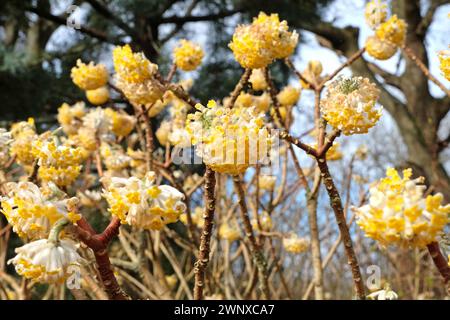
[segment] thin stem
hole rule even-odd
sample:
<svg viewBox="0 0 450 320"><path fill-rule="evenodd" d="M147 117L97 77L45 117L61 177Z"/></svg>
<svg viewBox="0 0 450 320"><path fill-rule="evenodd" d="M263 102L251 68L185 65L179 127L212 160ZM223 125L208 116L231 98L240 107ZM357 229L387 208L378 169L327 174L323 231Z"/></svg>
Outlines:
<svg viewBox="0 0 450 320"><path fill-rule="evenodd" d="M430 255L436 267L442 276L446 284L450 282L450 267L448 263L446 258L443 255L437 242L434 242L426 246L427 247Z"/></svg>
<svg viewBox="0 0 450 320"><path fill-rule="evenodd" d="M245 86L247 84L252 71L251 69L245 69L245 70L239 81L236 85L231 95L227 105L228 108L233 108L237 98Z"/></svg>
<svg viewBox="0 0 450 320"><path fill-rule="evenodd" d="M335 216L343 241L345 250L349 264L351 268L356 294L358 298L364 300L365 298L365 291L362 277L356 255L354 251L353 244L347 224L340 196L338 191L330 174L325 157L324 156L317 159L318 166L320 170L323 181L329 196L331 206L334 212Z"/></svg>
<svg viewBox="0 0 450 320"><path fill-rule="evenodd" d="M204 221L202 232L200 240L199 255L194 267L195 278L194 295L194 300L203 300L203 291L205 279L205 270L209 262L210 248L210 243L212 232L215 207L215 186L216 182L215 173L211 168L207 167L205 174L205 208L203 217Z"/></svg>
<svg viewBox="0 0 450 320"><path fill-rule="evenodd" d="M254 261L258 270L258 274L260 286L260 289L265 299L270 299L270 294L268 284L267 263L263 254L260 248L257 243L250 220L245 200L245 195L241 180L239 176L233 176L233 180L236 192L238 196L238 200L240 208L241 216L244 225L244 229L247 237L250 243L251 251Z"/></svg>

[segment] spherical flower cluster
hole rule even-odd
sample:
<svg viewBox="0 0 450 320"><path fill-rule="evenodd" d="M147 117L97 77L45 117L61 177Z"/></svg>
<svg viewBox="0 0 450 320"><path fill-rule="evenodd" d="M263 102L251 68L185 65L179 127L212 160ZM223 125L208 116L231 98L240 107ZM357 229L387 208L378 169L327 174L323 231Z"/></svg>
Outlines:
<svg viewBox="0 0 450 320"><path fill-rule="evenodd" d="M165 185L154 185L155 176L154 172L148 172L144 179L140 179L133 177L127 179L123 178L113 177L109 186L104 192L104 196L110 206L109 210L111 214L118 217L122 223L131 225L141 229L160 230L167 224L176 222L181 214L186 210L186 206L183 201L184 195L175 188Z"/></svg>
<svg viewBox="0 0 450 320"><path fill-rule="evenodd" d="M309 246L309 241L305 238L299 238L296 234L292 234L288 237L284 237L282 242L285 249L288 252L297 254L300 253L307 251Z"/></svg>
<svg viewBox="0 0 450 320"><path fill-rule="evenodd" d="M258 179L259 187L260 189L270 191L274 189L276 181L276 176L268 175L260 175Z"/></svg>
<svg viewBox="0 0 450 320"><path fill-rule="evenodd" d="M440 69L442 72L442 73L447 80L450 81L450 50L445 50L447 51L441 51L439 55L440 65Z"/></svg>
<svg viewBox="0 0 450 320"><path fill-rule="evenodd" d="M310 60L308 63L307 68L302 72L302 76L304 77L307 82L300 80L301 86L305 89L309 89L309 83L321 83L323 79L321 76L323 69L322 63L318 60Z"/></svg>
<svg viewBox="0 0 450 320"><path fill-rule="evenodd" d="M271 230L273 226L272 220L269 214L265 211L260 215L259 220L261 227L262 231L266 231L266 232ZM259 225L257 219L252 219L251 223L254 230L260 231Z"/></svg>
<svg viewBox="0 0 450 320"><path fill-rule="evenodd" d="M161 84L155 77L158 69L157 65L152 63L145 57L143 53L133 53L131 49L128 45L121 47L116 47L113 52L113 60L116 73L116 85L124 94L133 105L150 105L161 99L164 91Z"/></svg>
<svg viewBox="0 0 450 320"><path fill-rule="evenodd" d="M82 123L82 119L86 113L85 102L78 102L71 106L67 103L63 103L58 110L57 119L63 130L67 135L71 135L76 134Z"/></svg>
<svg viewBox="0 0 450 320"><path fill-rule="evenodd" d="M179 43L179 45L175 48L173 52L175 65L180 69L184 71L191 71L197 69L201 63L204 55L202 48L198 45L189 41L182 39Z"/></svg>
<svg viewBox="0 0 450 320"><path fill-rule="evenodd" d="M326 97L322 100L321 109L323 116L331 126L342 131L346 135L367 133L370 128L374 126L381 116L381 110L374 107L379 95L379 91L374 84L370 83L368 79L360 77L344 78L340 77L329 85Z"/></svg>
<svg viewBox="0 0 450 320"><path fill-rule="evenodd" d="M268 111L271 103L270 95L266 92L259 96L250 94L245 92L241 92L237 98L235 102L234 107L240 107L245 108L254 107L256 111L260 112L264 112L264 113ZM230 98L228 97L224 99L224 105L227 105Z"/></svg>
<svg viewBox="0 0 450 320"><path fill-rule="evenodd" d="M35 159L32 153L32 144L38 137L35 127L34 123L34 119L30 118L27 122L24 121L13 124L11 128L11 134L13 139L10 150L11 155L15 156L17 163L22 165L29 169L31 168L33 164Z"/></svg>
<svg viewBox="0 0 450 320"><path fill-rule="evenodd" d="M279 102L282 106L292 106L296 104L300 97L300 89L296 88L292 86L286 86L278 93L277 98Z"/></svg>
<svg viewBox="0 0 450 320"><path fill-rule="evenodd" d="M104 104L109 101L110 96L108 88L105 86L95 89L86 91L86 97L88 101L94 105L100 105Z"/></svg>
<svg viewBox="0 0 450 320"><path fill-rule="evenodd" d="M63 239L55 242L45 239L34 241L14 250L18 254L7 263L13 263L18 274L35 282L48 283L55 283L62 284L71 273L70 266L79 266L84 261L77 252L77 246L73 241Z"/></svg>
<svg viewBox="0 0 450 320"><path fill-rule="evenodd" d="M33 142L32 149L32 153L38 161L39 168L38 173L40 178L46 182L51 181L60 187L68 186L75 181L79 174L81 169L81 164L85 158L81 148L74 148L67 144L59 144L55 136L47 137L50 131L39 139Z"/></svg>
<svg viewBox="0 0 450 320"><path fill-rule="evenodd" d="M382 23L386 21L387 15L387 5L379 0L373 0L367 4L365 10L365 18L366 22L371 29L375 29Z"/></svg>
<svg viewBox="0 0 450 320"><path fill-rule="evenodd" d="M251 83L253 90L259 91L266 90L268 86L263 69L253 69L249 78L249 82Z"/></svg>
<svg viewBox="0 0 450 320"><path fill-rule="evenodd" d="M398 294L394 291L391 289L389 284L387 284L384 289L378 290L369 294L367 297L368 299L373 300L397 300L398 298Z"/></svg>
<svg viewBox="0 0 450 320"><path fill-rule="evenodd" d="M124 137L129 135L133 130L136 124L136 118L122 111L116 111L108 107L105 111L106 116L110 118L111 124L110 129L116 136L120 137Z"/></svg>
<svg viewBox="0 0 450 320"><path fill-rule="evenodd" d="M240 232L238 228L235 223L230 224L226 222L223 222L219 228L219 238L226 240L229 242L232 242L237 240L240 239Z"/></svg>
<svg viewBox="0 0 450 320"><path fill-rule="evenodd" d="M9 148L12 141L12 137L11 132L7 131L3 128L0 128L0 168L8 161L9 157Z"/></svg>
<svg viewBox="0 0 450 320"><path fill-rule="evenodd" d="M406 28L407 26L404 20L398 19L396 15L393 15L390 19L383 23L378 27L376 31L376 35L380 40L387 41L394 44L398 46L402 46L405 40Z"/></svg>
<svg viewBox="0 0 450 320"><path fill-rule="evenodd" d="M108 72L104 64L99 64L95 65L92 61L88 64L83 63L79 58L76 66L72 68L71 72L71 76L74 83L79 87L84 90L92 90L97 89L106 85L108 81Z"/></svg>
<svg viewBox="0 0 450 320"><path fill-rule="evenodd" d="M289 56L293 53L298 41L298 33L288 31L288 26L286 21L280 21L277 14L266 15L265 13L261 12L258 17L254 19L252 25L241 25L236 28L233 38L229 46L240 65L245 68L256 69L265 67L275 59L281 59Z"/></svg>
<svg viewBox="0 0 450 320"><path fill-rule="evenodd" d="M450 205L442 206L441 203L443 198L442 194L429 195L424 197L425 186L420 184L424 180L420 178L411 181L412 169L403 170L403 179L395 169L389 168L386 172L387 177L374 184L370 189L370 198L368 204L356 209L357 223L365 232L367 236L380 242L382 246L395 245L403 247L417 247L421 248L434 241L449 221Z"/></svg>
<svg viewBox="0 0 450 320"><path fill-rule="evenodd" d="M202 228L204 224L204 220L203 215L204 211L203 208L199 207L196 207L192 213L191 211L191 219L193 224L199 228ZM187 226L188 224L188 222L187 213L184 213L180 215L180 220L183 224Z"/></svg>
<svg viewBox="0 0 450 320"><path fill-rule="evenodd" d="M367 53L371 56L379 60L386 60L390 58L397 52L397 48L393 43L379 39L377 36L371 36L369 37L368 37L365 44Z"/></svg>
<svg viewBox="0 0 450 320"><path fill-rule="evenodd" d="M130 165L132 158L126 154L121 146L117 144L111 145L106 143L102 143L100 149L101 157L107 169L115 172L120 171L126 168Z"/></svg>
<svg viewBox="0 0 450 320"><path fill-rule="evenodd" d="M51 228L55 222L62 218L67 218L75 223L80 217L75 211L75 207L78 201L76 198L57 200L53 194L47 190L42 190L37 186L30 182L21 182L17 183L7 183L8 195L1 199L2 212L13 227L13 230L22 238L34 239L47 237Z"/></svg>
<svg viewBox="0 0 450 320"><path fill-rule="evenodd" d="M199 104L196 105L197 112L194 114L189 114L187 120L186 129L196 147L196 151L199 156L203 158L203 161L215 171L235 175L243 172L251 165L263 162L267 157L271 143L271 137L264 123L264 115L256 112L254 108L242 108L236 107L232 109L221 107L211 100L206 107Z"/></svg>

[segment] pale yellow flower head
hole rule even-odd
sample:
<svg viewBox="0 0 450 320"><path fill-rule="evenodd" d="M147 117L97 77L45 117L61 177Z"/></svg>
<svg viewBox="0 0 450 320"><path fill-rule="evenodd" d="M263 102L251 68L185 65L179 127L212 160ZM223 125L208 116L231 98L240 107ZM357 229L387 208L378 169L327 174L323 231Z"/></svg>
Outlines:
<svg viewBox="0 0 450 320"><path fill-rule="evenodd" d="M101 105L107 103L110 97L108 88L105 86L95 89L86 91L86 97L88 101L94 105Z"/></svg>
<svg viewBox="0 0 450 320"><path fill-rule="evenodd" d="M35 239L47 237L53 224L62 218L67 218L74 223L81 218L76 212L75 209L78 202L77 198L65 199L58 195L56 195L48 190L41 189L36 185L30 182L24 182L14 183L12 182L7 184L8 195L1 198L1 202L2 212L8 221L13 227L13 231L17 233L22 238L31 239Z"/></svg>
<svg viewBox="0 0 450 320"><path fill-rule="evenodd" d="M365 45L367 53L371 56L379 60L386 60L392 57L396 53L398 49L396 45L388 41L379 39L377 36L371 36L366 39Z"/></svg>
<svg viewBox="0 0 450 320"><path fill-rule="evenodd" d="M231 242L238 240L240 237L240 232L236 224L237 223L230 222L232 223L225 222L220 225L219 230L219 236L220 238L228 241Z"/></svg>
<svg viewBox="0 0 450 320"><path fill-rule="evenodd" d="M180 69L184 71L191 71L197 69L201 63L204 55L204 53L201 47L193 42L182 39L174 50L173 52L175 65Z"/></svg>
<svg viewBox="0 0 450 320"><path fill-rule="evenodd" d="M346 135L367 133L370 128L374 126L381 116L381 110L376 108L375 105L379 96L379 91L375 85L369 82L368 78L356 77L348 78L340 77L327 86L328 90L326 96L322 101L321 110L325 119L333 127L340 130Z"/></svg>
<svg viewBox="0 0 450 320"><path fill-rule="evenodd" d="M271 230L273 226L272 220L269 214L265 211L264 211L260 214L259 219L259 220L261 227L262 231L263 231L267 232ZM251 222L253 229L257 231L261 231L259 227L259 225L257 219L255 218L256 219L252 219Z"/></svg>
<svg viewBox="0 0 450 320"><path fill-rule="evenodd" d="M277 98L281 105L284 106L291 106L295 105L298 101L300 97L301 92L299 88L296 88L292 86L289 85L285 87L278 93Z"/></svg>
<svg viewBox="0 0 450 320"><path fill-rule="evenodd" d="M371 29L375 29L377 27L382 23L386 21L387 15L387 5L381 1L379 0L373 0L367 4L365 10L365 18L366 22Z"/></svg>
<svg viewBox="0 0 450 320"><path fill-rule="evenodd" d="M203 158L203 161L215 171L235 175L244 172L249 166L266 161L271 142L271 137L265 126L263 113L257 113L254 108L247 108L237 107L230 109L217 105L215 101L211 100L206 107L197 103L196 107L198 111L194 114L189 114L187 120L186 127L187 133L191 136L192 142L196 147L196 151L199 156Z"/></svg>
<svg viewBox="0 0 450 320"><path fill-rule="evenodd" d="M128 114L123 111L117 111L110 108L105 109L105 114L110 118L111 122L111 130L116 136L123 137L128 136L133 130L136 124L136 118Z"/></svg>
<svg viewBox="0 0 450 320"><path fill-rule="evenodd" d="M85 102L78 102L71 106L67 103L63 103L58 110L57 119L63 130L67 135L71 135L76 134L82 123L82 119L86 113Z"/></svg>
<svg viewBox="0 0 450 320"><path fill-rule="evenodd" d="M274 189L276 182L277 179L276 176L270 175L260 175L258 179L259 187L260 189L270 191Z"/></svg>
<svg viewBox="0 0 450 320"><path fill-rule="evenodd" d="M11 128L11 133L13 140L11 144L10 151L11 155L16 157L17 163L26 167L27 169L33 165L35 158L32 152L32 144L38 137L35 127L33 117L27 120L29 121L24 121L13 124Z"/></svg>
<svg viewBox="0 0 450 320"><path fill-rule="evenodd" d="M368 237L377 240L382 246L394 245L405 247L417 247L422 248L436 239L449 221L450 205L442 205L443 195L439 194L425 196L424 192L426 188L423 184L423 178L411 180L412 172L411 168L403 171L403 178L393 167L386 170L387 177L380 180L370 188L369 204L356 209L357 223Z"/></svg>
<svg viewBox="0 0 450 320"><path fill-rule="evenodd" d="M154 185L155 177L155 172L149 172L142 180L135 177L125 178L112 177L110 184L103 194L109 205L109 210L111 214L118 217L122 223L131 225L141 229L160 230L167 224L176 222L181 214L185 212L186 206L183 201L184 195L175 188L165 185Z"/></svg>
<svg viewBox="0 0 450 320"><path fill-rule="evenodd" d="M252 85L253 90L262 91L262 90L266 90L268 86L265 77L264 70L262 69L253 69L250 76L249 81Z"/></svg>
<svg viewBox="0 0 450 320"><path fill-rule="evenodd" d="M106 85L107 84L109 75L105 65L101 64L95 65L92 61L88 64L83 63L79 58L76 66L72 68L71 72L71 76L74 83L79 87L84 90L93 90Z"/></svg>
<svg viewBox="0 0 450 320"><path fill-rule="evenodd" d="M117 46L113 51L113 60L114 66L117 76L121 78L124 82L133 83L141 83L148 79L152 77L158 69L157 65L152 63L147 59L143 53L133 53L131 48L128 44L124 46Z"/></svg>
<svg viewBox="0 0 450 320"><path fill-rule="evenodd" d="M287 252L297 254L307 251L309 247L309 241L305 238L301 238L296 235L297 234L292 234L288 237L284 237L282 242L283 246Z"/></svg>
<svg viewBox="0 0 450 320"><path fill-rule="evenodd" d="M376 30L376 36L381 40L387 41L392 43L397 46L401 46L404 44L407 26L406 22L402 19L398 19L396 15L393 15L390 19L380 25Z"/></svg>

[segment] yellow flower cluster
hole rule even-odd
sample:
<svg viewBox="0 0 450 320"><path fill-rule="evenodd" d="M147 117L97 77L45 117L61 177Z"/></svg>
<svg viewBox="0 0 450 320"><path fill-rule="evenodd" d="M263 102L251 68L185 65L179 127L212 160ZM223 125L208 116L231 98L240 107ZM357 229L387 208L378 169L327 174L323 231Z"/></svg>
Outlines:
<svg viewBox="0 0 450 320"><path fill-rule="evenodd" d="M9 159L9 148L12 141L12 137L11 132L7 131L3 128L0 128L0 169Z"/></svg>
<svg viewBox="0 0 450 320"><path fill-rule="evenodd" d="M95 89L86 91L86 97L88 101L94 105L101 105L107 103L110 97L108 88L105 86Z"/></svg>
<svg viewBox="0 0 450 320"><path fill-rule="evenodd" d="M241 92L237 98L235 102L235 107L240 107L245 108L254 107L257 112L264 112L264 113L268 111L271 103L270 95L266 92L259 96L250 94L249 93ZM227 105L229 97L224 99L224 105Z"/></svg>
<svg viewBox="0 0 450 320"><path fill-rule="evenodd" d="M346 135L367 133L370 128L374 126L381 116L381 110L374 107L379 95L379 91L374 84L370 83L367 78L358 77L346 78L340 77L328 86L327 95L322 101L321 110L325 119L333 127L340 130Z"/></svg>
<svg viewBox="0 0 450 320"><path fill-rule="evenodd" d="M238 228L235 223L230 224L226 222L223 222L219 228L219 238L226 240L229 242L232 242L237 240L240 239L240 232Z"/></svg>
<svg viewBox="0 0 450 320"><path fill-rule="evenodd" d="M48 137L50 131L38 139L32 143L32 154L38 161L39 168L38 173L39 177L44 181L48 182L50 181L54 182L57 186L62 187L67 186L73 183L79 175L81 168L81 164L85 158L81 148L74 148L66 144L60 144L55 137Z"/></svg>
<svg viewBox="0 0 450 320"><path fill-rule="evenodd" d="M111 124L111 130L116 136L120 137L124 137L129 135L133 130L135 126L136 122L135 117L131 116L126 113L122 111L117 111L110 108L106 108L105 111L106 116L110 118Z"/></svg>
<svg viewBox="0 0 450 320"><path fill-rule="evenodd" d="M259 187L260 189L270 191L274 189L276 181L276 176L268 175L260 175L258 179Z"/></svg>
<svg viewBox="0 0 450 320"><path fill-rule="evenodd" d="M203 211L204 211L202 207L196 207L192 213L191 214L192 223L199 228L202 228L204 224ZM187 213L184 213L180 215L180 220L183 224L187 226L188 224L188 222Z"/></svg>
<svg viewBox="0 0 450 320"><path fill-rule="evenodd" d="M328 150L326 154L326 157L327 161L335 161L339 160L343 158L343 155L340 149L340 145L338 142L334 142L334 143ZM310 145L315 149L317 149L317 143Z"/></svg>
<svg viewBox="0 0 450 320"><path fill-rule="evenodd" d="M163 87L159 81L155 77L158 70L158 66L152 63L145 57L143 53L133 53L129 45L116 47L113 51L113 61L116 74L116 84L119 89L121 89L130 102L135 105L149 105L154 103L158 100L162 98L163 92Z"/></svg>
<svg viewBox="0 0 450 320"><path fill-rule="evenodd" d="M379 0L373 0L367 4L365 10L365 18L366 22L371 29L375 29L382 23L386 21L387 15L387 5Z"/></svg>
<svg viewBox="0 0 450 320"><path fill-rule="evenodd" d="M321 76L323 69L322 63L318 60L313 60L309 61L306 69L302 72L302 76L310 83L319 83L323 80ZM302 80L300 80L301 86L305 89L309 89L309 84L307 83Z"/></svg>
<svg viewBox="0 0 450 320"><path fill-rule="evenodd" d="M92 61L88 64L83 63L79 58L76 66L72 68L71 72L71 76L73 81L77 86L83 90L92 90L97 89L106 85L108 81L108 72L104 64L99 64L95 65Z"/></svg>
<svg viewBox="0 0 450 320"><path fill-rule="evenodd" d="M366 21L371 28L375 30L375 35L367 38L365 46L368 54L373 57L380 60L386 60L392 57L397 51L398 47L400 47L404 44L407 26L406 22L394 15L387 20L387 15L386 4L385 4L375 0L367 4L365 13Z"/></svg>
<svg viewBox="0 0 450 320"><path fill-rule="evenodd" d="M62 218L66 218L75 223L80 217L74 209L79 199L76 198L57 200L53 192L46 190L42 190L37 186L30 182L21 182L17 183L7 183L8 195L1 199L2 212L13 227L13 229L20 237L30 239L46 238L55 222Z"/></svg>
<svg viewBox="0 0 450 320"><path fill-rule="evenodd" d="M442 72L442 73L447 80L450 81L450 50L445 50L447 51L441 51L439 55L440 65L440 69Z"/></svg>
<svg viewBox="0 0 450 320"><path fill-rule="evenodd" d="M131 164L132 158L126 154L121 146L117 144L110 145L104 142L101 144L100 151L101 157L107 169L112 171L116 173L126 168Z"/></svg>
<svg viewBox="0 0 450 320"><path fill-rule="evenodd" d="M27 169L31 169L35 159L34 155L32 153L32 144L38 137L35 127L34 123L34 119L30 118L27 122L24 121L13 124L11 128L11 134L13 139L10 150L11 155L15 156L17 163L23 165Z"/></svg>
<svg viewBox="0 0 450 320"><path fill-rule="evenodd" d="M63 130L69 136L77 133L82 123L82 119L86 113L85 102L78 102L71 106L66 103L64 103L58 108L58 112L57 119Z"/></svg>
<svg viewBox="0 0 450 320"><path fill-rule="evenodd" d="M64 239L60 240L56 243L46 239L31 242L15 250L17 254L14 258L8 261L8 263L13 263L18 274L34 282L63 284L65 280L69 277L71 273L70 266L79 266L84 261L77 252L77 246L73 241Z"/></svg>
<svg viewBox="0 0 450 320"><path fill-rule="evenodd" d="M263 69L253 69L249 78L249 82L251 83L253 90L260 91L266 90L268 86L267 81L266 83L265 75Z"/></svg>
<svg viewBox="0 0 450 320"><path fill-rule="evenodd" d="M271 230L273 226L272 220L269 214L265 211L264 211L259 218L259 221L261 225L262 231L266 231L267 232ZM259 231L260 231L259 227L258 222L256 219L252 219L251 223L254 230Z"/></svg>
<svg viewBox="0 0 450 320"><path fill-rule="evenodd" d="M206 107L200 104L196 105L197 112L188 115L186 129L196 147L196 151L199 156L203 158L203 161L215 171L235 175L243 172L251 165L263 162L267 159L269 148L271 144L271 136L265 126L263 113L257 113L254 108L242 108L236 107L232 109L227 108L217 105L215 101L211 100Z"/></svg>
<svg viewBox="0 0 450 320"><path fill-rule="evenodd" d="M370 189L370 195L369 204L356 209L358 224L365 232L367 236L380 242L382 246L395 245L403 247L417 247L421 248L434 241L449 221L450 205L442 206L441 203L443 198L442 194L424 196L425 187L421 178L411 180L412 169L403 170L403 179L395 169L389 168L386 172L387 177L374 184Z"/></svg>
<svg viewBox="0 0 450 320"><path fill-rule="evenodd" d="M144 179L139 179L135 177L127 178L112 177L110 186L104 191L104 195L110 207L109 210L111 214L118 217L122 223L131 225L141 229L160 230L167 224L176 222L181 214L186 210L186 206L183 201L184 195L174 188L166 185L154 186L155 176L155 172L148 172Z"/></svg>
<svg viewBox="0 0 450 320"><path fill-rule="evenodd" d="M298 33L288 31L288 26L286 21L280 21L277 14L268 15L262 12L260 12L257 18L254 19L251 25L241 25L236 28L233 38L229 46L233 52L236 59L240 64L244 68L256 69L265 67L275 59L281 59L289 56L293 53L298 41Z"/></svg>
<svg viewBox="0 0 450 320"><path fill-rule="evenodd" d="M201 63L204 55L202 48L198 45L193 43L193 42L182 39L174 50L173 52L175 65L180 69L184 71L191 71L197 69Z"/></svg>
<svg viewBox="0 0 450 320"><path fill-rule="evenodd" d="M296 234L292 234L288 237L284 237L282 242L283 246L287 252L297 254L307 251L309 247L309 241L305 238L299 238Z"/></svg>
<svg viewBox="0 0 450 320"><path fill-rule="evenodd" d="M295 105L298 101L300 97L301 92L299 88L296 88L292 86L289 85L285 87L278 93L277 98L279 102L282 106L289 107Z"/></svg>

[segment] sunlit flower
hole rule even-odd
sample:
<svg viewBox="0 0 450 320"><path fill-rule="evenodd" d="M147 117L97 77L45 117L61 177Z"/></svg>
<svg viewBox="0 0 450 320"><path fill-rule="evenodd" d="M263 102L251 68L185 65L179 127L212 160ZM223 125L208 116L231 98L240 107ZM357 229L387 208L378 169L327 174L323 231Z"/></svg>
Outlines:
<svg viewBox="0 0 450 320"><path fill-rule="evenodd" d="M321 76L323 69L322 63L318 60L310 60L308 63L307 67L302 73L303 79L304 77L307 82L300 80L300 81L302 88L307 89L309 89L309 84L307 83L317 83L321 83L323 79Z"/></svg>
<svg viewBox="0 0 450 320"><path fill-rule="evenodd" d="M277 98L281 105L284 106L292 106L296 104L300 97L300 89L296 88L292 86L286 86L278 93Z"/></svg>
<svg viewBox="0 0 450 320"><path fill-rule="evenodd" d="M96 89L86 91L86 97L88 101L94 105L101 105L106 103L109 99L109 92L108 87L104 86Z"/></svg>
<svg viewBox="0 0 450 320"><path fill-rule="evenodd" d="M271 101L270 95L266 92L259 96L250 94L249 93L241 92L237 98L235 102L234 107L241 107L243 108L254 107L256 111L266 113L269 109ZM224 105L228 104L230 97L224 98Z"/></svg>
<svg viewBox="0 0 450 320"><path fill-rule="evenodd" d="M76 134L82 123L82 118L86 113L85 102L78 102L71 106L67 103L63 103L58 109L57 119L63 130L67 135L71 135Z"/></svg>
<svg viewBox="0 0 450 320"><path fill-rule="evenodd" d="M77 252L77 246L73 241L63 239L55 242L45 239L35 241L31 242L15 250L17 255L7 263L13 263L18 274L26 278L36 282L47 283L63 283L72 272L69 266L79 266L83 260Z"/></svg>
<svg viewBox="0 0 450 320"><path fill-rule="evenodd" d="M202 228L204 224L204 217L203 219L204 209L201 207L196 207L192 213L191 211L191 219L193 224L199 228ZM188 222L187 213L184 213L180 215L180 220L183 224L187 226L188 224Z"/></svg>
<svg viewBox="0 0 450 320"><path fill-rule="evenodd" d="M305 238L299 238L296 234L292 234L288 237L284 237L282 242L285 249L288 252L297 254L300 253L307 251L309 247L309 241Z"/></svg>
<svg viewBox="0 0 450 320"><path fill-rule="evenodd" d="M377 28L376 32L376 36L381 40L387 41L392 43L398 46L402 46L405 40L405 37L407 25L403 19L398 19L396 15L393 15L390 19L383 23Z"/></svg>
<svg viewBox="0 0 450 320"><path fill-rule="evenodd" d="M11 155L15 156L17 163L29 168L33 165L35 158L32 152L32 144L38 137L35 127L33 118L29 118L26 122L24 121L13 124L11 128L11 133L13 140L11 144L10 151Z"/></svg>
<svg viewBox="0 0 450 320"><path fill-rule="evenodd" d="M201 63L204 53L202 49L199 45L193 43L193 42L181 39L178 46L174 49L173 53L174 57L174 61L177 67L184 71L191 71L196 69Z"/></svg>
<svg viewBox="0 0 450 320"><path fill-rule="evenodd" d="M23 238L33 239L47 237L51 228L55 222L62 218L67 218L73 222L77 221L80 217L75 210L75 206L78 201L77 198L65 199L60 199L47 191L45 193L37 186L30 182L21 182L17 183L7 183L8 195L1 199L2 212L13 227L13 231Z"/></svg>
<svg viewBox="0 0 450 320"><path fill-rule="evenodd" d="M374 126L381 116L381 110L374 107L379 96L379 91L375 85L369 82L367 78L358 77L346 78L340 77L329 85L326 97L322 101L321 108L324 117L331 126L342 131L346 135L367 133L370 128Z"/></svg>
<svg viewBox="0 0 450 320"><path fill-rule="evenodd" d="M10 145L12 141L12 137L11 132L7 131L4 128L0 128L0 168L8 161L9 157L9 151Z"/></svg>
<svg viewBox="0 0 450 320"><path fill-rule="evenodd" d="M117 78L116 85L120 88L127 98L131 103L137 106L144 105L151 105L161 99L163 95L164 89L160 82L154 78L150 78L141 83L129 82L124 82L121 78Z"/></svg>
<svg viewBox="0 0 450 320"><path fill-rule="evenodd" d="M196 145L196 151L199 156L203 158L203 161L215 171L235 175L243 172L250 166L264 161L267 157L271 141L271 137L265 126L263 113L255 113L254 108L225 108L217 105L215 101L211 100L206 107L199 104L195 105L198 111L194 114L189 114L186 126L186 130L191 136L193 145Z"/></svg>
<svg viewBox="0 0 450 320"><path fill-rule="evenodd" d="M379 0L373 0L366 5L365 12L365 18L366 22L370 28L374 29L380 25L382 23L386 21L387 15L387 5Z"/></svg>
<svg viewBox="0 0 450 320"><path fill-rule="evenodd" d="M268 86L266 81L265 76L263 69L253 69L250 76L249 81L252 85L253 90L262 91L262 90L266 90Z"/></svg>
<svg viewBox="0 0 450 320"><path fill-rule="evenodd" d="M225 222L220 225L219 230L219 237L230 242L236 241L236 240L240 239L240 232L238 228L235 223L231 223Z"/></svg>
<svg viewBox="0 0 450 320"><path fill-rule="evenodd" d="M165 279L169 288L171 289L175 288L176 285L178 281L176 274L171 274L173 275L167 275L166 274Z"/></svg>
<svg viewBox="0 0 450 320"><path fill-rule="evenodd" d="M108 72L105 65L101 64L95 65L92 61L88 64L83 63L79 58L76 66L72 68L71 72L71 76L74 83L79 87L84 90L93 90L106 85L108 81Z"/></svg>
<svg viewBox="0 0 450 320"><path fill-rule="evenodd" d="M116 144L110 145L106 143L102 143L100 149L101 157L105 165L108 170L118 171L122 170L126 168L130 165L132 158L126 154L121 146Z"/></svg>
<svg viewBox="0 0 450 320"><path fill-rule="evenodd" d="M136 118L122 111L117 111L110 108L105 109L105 114L110 118L111 122L111 130L116 136L123 137L128 136L133 130L135 126L136 122Z"/></svg>
<svg viewBox="0 0 450 320"><path fill-rule="evenodd" d="M447 80L450 81L450 50L444 50L446 51L441 51L439 54L440 65L440 69L442 72L442 73Z"/></svg>
<svg viewBox="0 0 450 320"><path fill-rule="evenodd" d="M397 51L397 46L391 42L379 39L377 36L371 36L367 38L365 45L367 53L371 56L379 60L386 60L392 57Z"/></svg>
<svg viewBox="0 0 450 320"><path fill-rule="evenodd" d="M243 68L257 69L265 67L275 59L279 59L284 58L292 54L298 42L298 34L295 32L289 32L287 22L283 21L280 22L277 14L266 15L263 11L253 21L251 25L241 25L237 27L233 35L233 39L229 45L236 59Z"/></svg>
<svg viewBox="0 0 450 320"><path fill-rule="evenodd" d="M373 292L367 296L368 299L373 300L396 300L399 298L398 297L397 293L392 290L389 285L386 285L385 288L377 291Z"/></svg>
<svg viewBox="0 0 450 320"><path fill-rule="evenodd" d="M184 195L175 188L165 185L154 185L155 176L154 172L149 172L144 179L139 179L135 177L127 178L112 178L107 190L104 191L104 196L108 202L111 214L118 217L122 223L128 224L142 229L161 230L167 224L176 222L181 214L186 210L186 206L183 201Z"/></svg>
<svg viewBox="0 0 450 320"><path fill-rule="evenodd" d="M259 187L261 189L270 191L274 189L276 181L276 176L270 175L260 175L258 179Z"/></svg>
<svg viewBox="0 0 450 320"><path fill-rule="evenodd" d="M367 236L380 242L383 246L392 245L398 245L404 247L423 247L434 241L449 221L450 205L442 206L443 195L439 194L424 196L425 187L421 178L411 180L412 169L403 170L403 179L395 169L389 168L386 172L387 177L374 184L370 189L370 195L369 204L356 209L358 224L365 232Z"/></svg>
<svg viewBox="0 0 450 320"><path fill-rule="evenodd" d="M168 142L169 141L168 139L171 129L172 126L170 122L165 120L166 121L161 122L161 123L158 129L156 130L155 135L161 145L165 146Z"/></svg>

